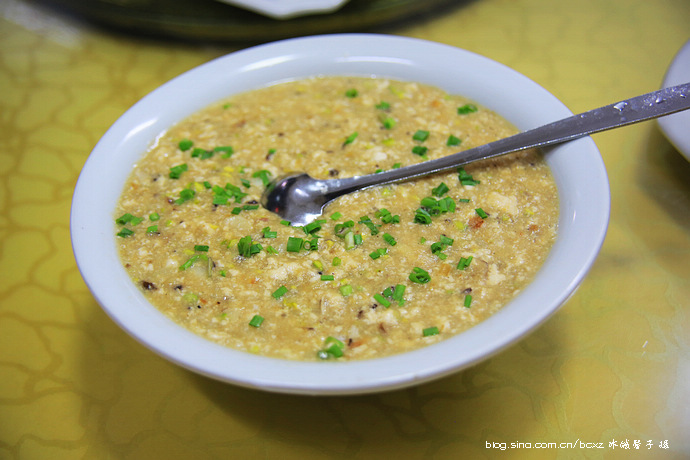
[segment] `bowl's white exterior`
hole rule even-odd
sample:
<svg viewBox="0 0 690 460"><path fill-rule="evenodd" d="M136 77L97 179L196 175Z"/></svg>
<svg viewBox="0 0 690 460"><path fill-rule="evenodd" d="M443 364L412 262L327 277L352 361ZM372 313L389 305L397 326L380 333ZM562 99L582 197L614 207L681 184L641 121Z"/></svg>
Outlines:
<svg viewBox="0 0 690 460"><path fill-rule="evenodd" d="M354 394L398 388L423 382L461 370L511 345L548 318L573 293L593 263L604 240L610 211L610 194L604 164L592 139L584 138L548 150L546 156L558 186L560 202L559 236L546 262L532 283L515 299L494 316L466 332L429 347L391 357L359 362L294 362L268 358L224 348L199 337L178 326L149 304L122 267L117 253L113 212L125 181L140 156L162 132L190 114L228 95L283 81L318 75L370 75L422 82L465 96L497 112L523 131L571 115L570 111L542 87L507 67L473 53L440 44L414 39L382 35L348 34L291 39L239 51L200 66L168 82L139 101L110 128L92 151L78 180L73 199L71 221L72 242L78 266L91 292L110 317L134 338L171 361L206 376L244 386L278 392L312 394Z"/></svg>

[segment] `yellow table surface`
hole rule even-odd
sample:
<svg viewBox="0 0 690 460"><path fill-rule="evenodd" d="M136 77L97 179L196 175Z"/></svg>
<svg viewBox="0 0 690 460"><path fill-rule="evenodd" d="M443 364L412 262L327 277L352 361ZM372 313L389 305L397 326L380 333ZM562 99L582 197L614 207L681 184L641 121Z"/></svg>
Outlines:
<svg viewBox="0 0 690 460"><path fill-rule="evenodd" d="M130 338L104 314L82 281L71 252L69 225L70 200L80 169L97 140L127 108L157 86L188 69L246 45L189 43L146 39L106 31L25 0L3 0L0 9L0 459L86 459L391 458L409 459L540 458L690 458L690 164L669 144L654 121L594 136L610 175L612 210L609 232L598 260L577 293L543 326L515 346L474 367L438 381L399 391L356 397L302 397L247 390L198 376L165 361ZM442 12L374 30L443 42L493 58L532 78L577 112L657 89L675 53L690 37L690 3L686 0L478 0L457 2ZM569 450L561 442L576 443Z"/></svg>

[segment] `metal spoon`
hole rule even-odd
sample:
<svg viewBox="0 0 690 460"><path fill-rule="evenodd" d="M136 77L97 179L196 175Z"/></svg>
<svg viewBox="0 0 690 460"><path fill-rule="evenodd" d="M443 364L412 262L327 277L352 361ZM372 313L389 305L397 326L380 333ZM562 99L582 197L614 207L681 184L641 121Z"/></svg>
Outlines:
<svg viewBox="0 0 690 460"><path fill-rule="evenodd" d="M278 178L267 186L261 198L261 205L296 225L305 225L319 217L327 204L339 196L374 186L395 182L448 170L472 162L530 148L547 146L579 138L598 132L664 116L690 108L690 82L628 99L576 115L506 138L444 157L380 173L341 179L317 180L305 173L292 174Z"/></svg>

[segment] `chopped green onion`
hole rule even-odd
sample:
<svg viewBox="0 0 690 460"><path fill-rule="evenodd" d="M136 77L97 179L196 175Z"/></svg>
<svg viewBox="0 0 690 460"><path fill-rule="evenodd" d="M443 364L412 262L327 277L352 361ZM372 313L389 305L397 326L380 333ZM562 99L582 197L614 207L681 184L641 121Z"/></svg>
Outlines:
<svg viewBox="0 0 690 460"><path fill-rule="evenodd" d="M386 242L392 246L395 246L397 243L394 237L391 235L387 233L384 233L382 237Z"/></svg>
<svg viewBox="0 0 690 460"><path fill-rule="evenodd" d="M473 104L466 104L457 108L457 113L461 115L463 115L475 112L479 109Z"/></svg>
<svg viewBox="0 0 690 460"><path fill-rule="evenodd" d="M474 180L471 174L467 173L463 167L462 166L457 169L458 173L458 178L461 184L464 185L474 186L478 185L481 181Z"/></svg>
<svg viewBox="0 0 690 460"><path fill-rule="evenodd" d="M252 238L248 235L240 239L237 245L238 252L240 256L247 258L252 256L260 252L263 248L261 244L252 242Z"/></svg>
<svg viewBox="0 0 690 460"><path fill-rule="evenodd" d="M121 216L117 218L116 218L115 222L119 225L124 225L130 222L135 218L132 214L128 213L126 213Z"/></svg>
<svg viewBox="0 0 690 460"><path fill-rule="evenodd" d="M445 183L441 182L438 186L432 189L432 194L437 197L441 197L450 190L449 189L449 188Z"/></svg>
<svg viewBox="0 0 690 460"><path fill-rule="evenodd" d="M383 223L399 223L400 221L400 216L398 215L392 215L387 209L383 208L379 210L378 210L375 215L380 218Z"/></svg>
<svg viewBox="0 0 690 460"><path fill-rule="evenodd" d="M473 259L473 255L466 258L462 256L456 267L459 270L464 270L469 267Z"/></svg>
<svg viewBox="0 0 690 460"><path fill-rule="evenodd" d="M409 276L409 279L414 282L420 284L424 284L429 282L431 278L429 273L425 270L415 266Z"/></svg>
<svg viewBox="0 0 690 460"><path fill-rule="evenodd" d="M271 176L270 172L266 170L261 170L254 172L252 175L253 178L259 178L262 182L264 186L270 185L270 181L269 176Z"/></svg>
<svg viewBox="0 0 690 460"><path fill-rule="evenodd" d="M158 233L158 225L151 225L153 226L149 226L146 231L148 233Z"/></svg>
<svg viewBox="0 0 690 460"><path fill-rule="evenodd" d="M203 252L208 252L209 248L209 246L207 245L195 245L194 247L194 251Z"/></svg>
<svg viewBox="0 0 690 460"><path fill-rule="evenodd" d="M193 146L194 142L188 139L183 139L178 143L178 147L181 151L185 151L190 149Z"/></svg>
<svg viewBox="0 0 690 460"><path fill-rule="evenodd" d="M272 254L278 254L278 251L270 245L265 248L265 250L266 252Z"/></svg>
<svg viewBox="0 0 690 460"><path fill-rule="evenodd" d="M333 220L337 220L342 217L342 213L338 212L335 212L329 217Z"/></svg>
<svg viewBox="0 0 690 460"><path fill-rule="evenodd" d="M337 358L342 357L344 353L345 344L341 341L334 337L330 336L325 339L324 344L324 349L318 351L317 356L321 359L328 359L332 357Z"/></svg>
<svg viewBox="0 0 690 460"><path fill-rule="evenodd" d="M322 229L322 224L326 223L326 219L318 219L304 226L303 229L306 234L310 234L312 235L316 232Z"/></svg>
<svg viewBox="0 0 690 460"><path fill-rule="evenodd" d="M451 134L448 138L446 142L446 145L449 146L457 146L461 144L461 139Z"/></svg>
<svg viewBox="0 0 690 460"><path fill-rule="evenodd" d="M379 258L387 253L387 249L383 248L379 248L369 254L369 256L370 258L375 260Z"/></svg>
<svg viewBox="0 0 690 460"><path fill-rule="evenodd" d="M287 242L286 249L289 252L299 252L302 248L304 244L304 240L302 238L294 237L289 237Z"/></svg>
<svg viewBox="0 0 690 460"><path fill-rule="evenodd" d="M156 212L154 212L149 215L149 220L152 221L157 221L160 219L160 215Z"/></svg>
<svg viewBox="0 0 690 460"><path fill-rule="evenodd" d="M363 238L361 234L354 234L353 239L355 245L361 245L363 242Z"/></svg>
<svg viewBox="0 0 690 460"><path fill-rule="evenodd" d="M288 292L288 288L283 285L282 285L271 294L273 298L278 299L284 295Z"/></svg>
<svg viewBox="0 0 690 460"><path fill-rule="evenodd" d="M428 211L427 211L423 208L419 208L415 211L414 222L417 223L424 224L426 225L431 224L432 221L431 216Z"/></svg>
<svg viewBox="0 0 690 460"><path fill-rule="evenodd" d="M125 238L130 236L134 234L135 233L131 230L127 228L122 228L116 235L120 237Z"/></svg>
<svg viewBox="0 0 690 460"><path fill-rule="evenodd" d="M379 233L379 230L377 225L373 223L373 221L367 216L364 216L360 217L359 223L363 224L368 227L372 235L375 235Z"/></svg>
<svg viewBox="0 0 690 460"><path fill-rule="evenodd" d="M182 264L180 265L179 270L182 271L192 267L198 260L202 259L202 255L199 254L195 254L190 257Z"/></svg>
<svg viewBox="0 0 690 460"><path fill-rule="evenodd" d="M242 178L240 181L245 188L250 188L251 186L251 182L247 179Z"/></svg>
<svg viewBox="0 0 690 460"><path fill-rule="evenodd" d="M231 157L234 153L234 148L231 146L218 146L213 149L214 152L218 152L221 153L221 157L226 159Z"/></svg>
<svg viewBox="0 0 690 460"><path fill-rule="evenodd" d="M427 140L429 136L429 131L423 130L418 130L412 135L413 140L420 142L423 142Z"/></svg>
<svg viewBox="0 0 690 460"><path fill-rule="evenodd" d="M385 101L382 101L377 104L376 104L375 108L381 110L389 110L391 106L389 105L391 104Z"/></svg>
<svg viewBox="0 0 690 460"><path fill-rule="evenodd" d="M345 92L345 96L349 98L354 98L358 96L358 92L357 89L351 88L353 89L349 89Z"/></svg>
<svg viewBox="0 0 690 460"><path fill-rule="evenodd" d="M260 327L264 320L265 319L261 316L259 315L254 315L251 320L250 319L249 325L256 328Z"/></svg>
<svg viewBox="0 0 690 460"><path fill-rule="evenodd" d="M344 286L340 286L339 290L342 296L348 296L352 294L353 292L353 287L350 285L342 285Z"/></svg>
<svg viewBox="0 0 690 460"><path fill-rule="evenodd" d="M419 156L424 156L427 154L428 150L428 148L426 147L417 145L412 148L412 153Z"/></svg>
<svg viewBox="0 0 690 460"><path fill-rule="evenodd" d="M390 307L391 303L390 301L380 294L376 293L378 294L374 294L374 298L378 303L382 305L386 308Z"/></svg>
<svg viewBox="0 0 690 460"><path fill-rule="evenodd" d="M401 284L397 284L394 289L392 296L393 299L397 301L400 306L404 305L404 301L403 297L406 287L406 286Z"/></svg>
<svg viewBox="0 0 690 460"><path fill-rule="evenodd" d="M469 295L469 294L464 297L464 307L470 308L472 301L472 295Z"/></svg>
<svg viewBox="0 0 690 460"><path fill-rule="evenodd" d="M180 191L178 199L173 202L178 205L190 200L194 197L196 193L193 189L187 188Z"/></svg>
<svg viewBox="0 0 690 460"><path fill-rule="evenodd" d="M211 158L214 154L215 153L211 150L207 150L202 148L194 148L191 154L191 157L195 158L199 158L203 160Z"/></svg>
<svg viewBox="0 0 690 460"><path fill-rule="evenodd" d="M488 214L481 208L476 208L475 211L482 219L486 219L488 216Z"/></svg>
<svg viewBox="0 0 690 460"><path fill-rule="evenodd" d="M266 238L275 238L277 237L277 233L276 231L272 231L271 232L270 227L264 227L262 230L263 237Z"/></svg>
<svg viewBox="0 0 690 460"><path fill-rule="evenodd" d="M334 231L335 235L341 238L345 237L346 233L349 231L352 226L353 228L355 224L353 220L348 220L348 221L334 225Z"/></svg>
<svg viewBox="0 0 690 460"><path fill-rule="evenodd" d="M439 327L434 326L432 327L430 327L423 329L423 337L433 336L434 335L438 335L440 332L438 328Z"/></svg>
<svg viewBox="0 0 690 460"><path fill-rule="evenodd" d="M332 266L337 266L341 265L342 262L340 258L338 257L334 257L332 261Z"/></svg>
<svg viewBox="0 0 690 460"><path fill-rule="evenodd" d="M397 123L397 122L393 117L389 116L384 116L386 117L382 117L381 122L384 128L388 130L393 129Z"/></svg>
<svg viewBox="0 0 690 460"><path fill-rule="evenodd" d="M345 248L346 250L353 249L356 245L354 237L354 232L352 231L347 232L344 237L345 241Z"/></svg>
<svg viewBox="0 0 690 460"><path fill-rule="evenodd" d="M334 275L326 275L324 274L320 276L320 280L323 281L333 281L334 279Z"/></svg>
<svg viewBox="0 0 690 460"><path fill-rule="evenodd" d="M343 145L344 146L345 146L353 142L357 138L358 134L358 132L354 132L351 134L344 140Z"/></svg>
<svg viewBox="0 0 690 460"><path fill-rule="evenodd" d="M188 170L188 166L185 162L185 164L175 165L177 166L170 167L169 173L169 177L172 179L179 179L183 172L187 171Z"/></svg>
<svg viewBox="0 0 690 460"><path fill-rule="evenodd" d="M280 224L286 226L290 226L291 224L291 222L287 220L282 220L281 219Z"/></svg>

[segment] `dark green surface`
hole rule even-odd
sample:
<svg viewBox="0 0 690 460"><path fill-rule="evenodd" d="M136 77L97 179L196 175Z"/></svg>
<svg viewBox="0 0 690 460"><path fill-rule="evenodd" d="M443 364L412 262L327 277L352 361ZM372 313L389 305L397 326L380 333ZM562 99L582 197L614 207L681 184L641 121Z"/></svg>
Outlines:
<svg viewBox="0 0 690 460"><path fill-rule="evenodd" d="M59 9L94 22L128 32L154 36L201 40L225 40L258 41L325 33L372 31L373 27L425 14L433 14L454 3L462 3L456 0L351 0L335 13L303 16L287 20L278 20L213 0L43 0L43 2Z"/></svg>

